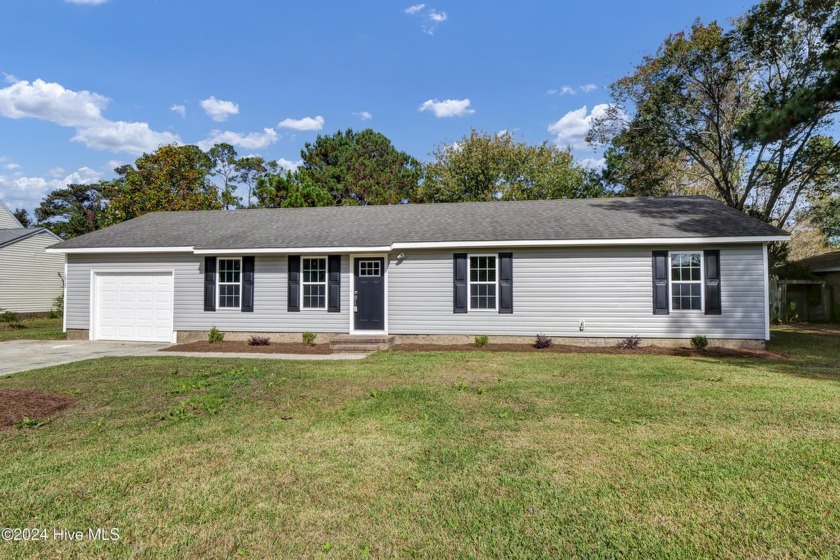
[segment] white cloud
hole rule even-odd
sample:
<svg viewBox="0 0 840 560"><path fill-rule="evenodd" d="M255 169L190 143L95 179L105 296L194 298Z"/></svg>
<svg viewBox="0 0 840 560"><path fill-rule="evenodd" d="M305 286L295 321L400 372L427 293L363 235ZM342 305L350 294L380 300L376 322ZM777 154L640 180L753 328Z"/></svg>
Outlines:
<svg viewBox="0 0 840 560"><path fill-rule="evenodd" d="M217 122L225 122L231 115L235 115L239 113L239 105L231 101L217 99L213 96L200 101L200 105L211 118Z"/></svg>
<svg viewBox="0 0 840 560"><path fill-rule="evenodd" d="M185 105L181 104L174 104L170 107L170 111L174 112L178 114L183 118L184 118L186 113L186 109Z"/></svg>
<svg viewBox="0 0 840 560"><path fill-rule="evenodd" d="M359 112L355 112L351 115L356 116L360 118L360 119L364 121L370 120L374 117L373 116L370 112L366 111L363 111Z"/></svg>
<svg viewBox="0 0 840 560"><path fill-rule="evenodd" d="M587 106L568 112L556 122L549 125L547 129L548 132L555 135L555 142L559 145L568 145L575 149L587 148L586 136L590 130L593 118L603 117L611 106L608 104L600 104L594 106L591 113L587 114Z"/></svg>
<svg viewBox="0 0 840 560"><path fill-rule="evenodd" d="M95 183L101 179L101 174L87 167L83 167L63 178L46 179L42 177L12 177L0 175L0 198L9 206L13 208L23 208L32 209L38 206L43 198L51 191L65 186L72 183L86 184Z"/></svg>
<svg viewBox="0 0 840 560"><path fill-rule="evenodd" d="M65 2L74 4L83 5L100 5L105 4L109 0L65 0Z"/></svg>
<svg viewBox="0 0 840 560"><path fill-rule="evenodd" d="M303 164L302 160L292 161L284 158L280 158L276 160L279 167L289 171L295 171Z"/></svg>
<svg viewBox="0 0 840 560"><path fill-rule="evenodd" d="M442 23L448 19L447 13L442 11L438 12L433 9L429 11L428 18L432 21L436 23Z"/></svg>
<svg viewBox="0 0 840 560"><path fill-rule="evenodd" d="M435 116L439 118L454 117L460 117L476 112L470 107L471 101L467 98L462 100L448 99L441 101L434 99L430 99L421 104L418 110L422 112L429 111L433 112Z"/></svg>
<svg viewBox="0 0 840 560"><path fill-rule="evenodd" d="M324 117L320 116L315 117L307 117L300 119L295 119L287 118L280 122L278 126L301 131L321 131L325 123Z"/></svg>
<svg viewBox="0 0 840 560"><path fill-rule="evenodd" d="M13 170L18 169L22 166L16 163L6 163L8 164L4 164L4 168L8 170Z"/></svg>
<svg viewBox="0 0 840 560"><path fill-rule="evenodd" d="M411 5L404 10L406 14L413 15L414 15L421 11L425 8L425 4L424 3L420 3L420 4Z"/></svg>
<svg viewBox="0 0 840 560"><path fill-rule="evenodd" d="M146 122L104 121L92 126L78 129L76 135L70 140L83 143L89 148L136 154L153 151L163 144L177 143L181 140L177 135L167 132L160 132L152 130Z"/></svg>
<svg viewBox="0 0 840 560"><path fill-rule="evenodd" d="M558 88L554 88L546 90L546 95L574 95L578 93L589 93L598 89L598 85L590 83L576 87L567 85L564 85Z"/></svg>
<svg viewBox="0 0 840 560"><path fill-rule="evenodd" d="M273 128L265 128L262 133L257 132L253 132L245 134L231 131L225 131L213 130L208 138L196 143L202 150L206 150L219 143L227 143L243 149L254 150L260 150L264 149L277 141L279 136Z"/></svg>
<svg viewBox="0 0 840 560"><path fill-rule="evenodd" d="M18 77L13 74L3 72L4 80L7 83L16 83L16 82L20 81Z"/></svg>
<svg viewBox="0 0 840 560"><path fill-rule="evenodd" d="M64 168L60 167L55 167L50 169L47 173L47 175L53 178L57 178L62 176L66 173Z"/></svg>
<svg viewBox="0 0 840 560"><path fill-rule="evenodd" d="M49 83L37 78L33 83L22 80L0 90L0 116L16 119L23 118L35 118L49 121L62 126L76 128L76 134L72 139L94 149L107 150L137 154L155 149L160 145L179 141L178 135L167 132L155 132L144 122L111 121L102 115L110 99L94 92L70 90L57 83Z"/></svg>
<svg viewBox="0 0 840 560"><path fill-rule="evenodd" d="M600 171L606 167L606 163L605 158L587 158L580 160L579 165L583 168L589 170Z"/></svg>
<svg viewBox="0 0 840 560"><path fill-rule="evenodd" d="M47 83L39 78L31 83L22 79L0 90L0 115L13 119L34 118L50 121L60 125L73 127L90 125L102 119L101 111L105 108L109 101L107 97L87 91L75 91L67 89L57 83Z"/></svg>

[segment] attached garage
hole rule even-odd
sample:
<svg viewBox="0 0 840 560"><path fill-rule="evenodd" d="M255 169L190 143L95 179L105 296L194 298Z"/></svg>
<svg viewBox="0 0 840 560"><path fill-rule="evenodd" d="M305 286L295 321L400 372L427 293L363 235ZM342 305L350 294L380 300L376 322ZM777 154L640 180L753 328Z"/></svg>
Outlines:
<svg viewBox="0 0 840 560"><path fill-rule="evenodd" d="M173 342L173 320L174 280L172 272L93 272L92 325L91 339L98 340Z"/></svg>

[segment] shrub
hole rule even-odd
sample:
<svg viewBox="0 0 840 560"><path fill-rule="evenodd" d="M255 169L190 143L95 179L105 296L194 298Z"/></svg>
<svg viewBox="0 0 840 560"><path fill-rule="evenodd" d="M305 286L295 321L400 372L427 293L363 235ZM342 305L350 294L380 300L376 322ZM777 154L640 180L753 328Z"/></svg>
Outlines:
<svg viewBox="0 0 840 560"><path fill-rule="evenodd" d="M706 336L701 335L697 335L691 338L691 344L694 349L700 350L704 349L709 345L708 340Z"/></svg>
<svg viewBox="0 0 840 560"><path fill-rule="evenodd" d="M537 335L534 343L534 347L538 349L543 349L548 348L552 345L553 341L551 338L541 333Z"/></svg>
<svg viewBox="0 0 840 560"><path fill-rule="evenodd" d="M225 334L219 330L218 330L214 325L208 333L208 342L210 343L223 342Z"/></svg>
<svg viewBox="0 0 840 560"><path fill-rule="evenodd" d="M475 336L475 342L476 346L482 347L488 344L490 338L486 335Z"/></svg>
<svg viewBox="0 0 840 560"><path fill-rule="evenodd" d="M18 313L8 310L0 314L0 322L9 323L20 323L20 318Z"/></svg>
<svg viewBox="0 0 840 560"><path fill-rule="evenodd" d="M302 335L302 339L304 344L309 345L314 345L317 336L315 333L311 332L304 332Z"/></svg>
<svg viewBox="0 0 840 560"><path fill-rule="evenodd" d="M270 345L269 337L252 335L248 340L248 344L251 346L266 346Z"/></svg>
<svg viewBox="0 0 840 560"><path fill-rule="evenodd" d="M48 318L58 318L63 316L64 300L63 294L56 297L53 301L53 305L48 314Z"/></svg>
<svg viewBox="0 0 840 560"><path fill-rule="evenodd" d="M617 343L616 346L617 348L629 350L634 350L639 348L641 340L637 335L633 335L622 340Z"/></svg>

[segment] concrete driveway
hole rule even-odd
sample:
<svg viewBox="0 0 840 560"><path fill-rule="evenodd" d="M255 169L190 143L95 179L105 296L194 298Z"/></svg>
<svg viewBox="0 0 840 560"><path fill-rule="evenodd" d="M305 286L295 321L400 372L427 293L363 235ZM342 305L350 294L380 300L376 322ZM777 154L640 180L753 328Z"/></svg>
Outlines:
<svg viewBox="0 0 840 560"><path fill-rule="evenodd" d="M171 345L166 343L120 342L76 340L13 340L0 343L0 376L35 369L95 358L115 356L148 356L171 357L178 356L226 359L235 358L293 360L333 360L362 359L370 353L304 354L279 354L199 352L185 352L179 351L158 353L162 349Z"/></svg>
<svg viewBox="0 0 840 560"><path fill-rule="evenodd" d="M160 349L170 345L158 343L90 341L80 340L13 340L0 343L0 376L28 370L69 363L77 361L110 356L140 356L154 354Z"/></svg>

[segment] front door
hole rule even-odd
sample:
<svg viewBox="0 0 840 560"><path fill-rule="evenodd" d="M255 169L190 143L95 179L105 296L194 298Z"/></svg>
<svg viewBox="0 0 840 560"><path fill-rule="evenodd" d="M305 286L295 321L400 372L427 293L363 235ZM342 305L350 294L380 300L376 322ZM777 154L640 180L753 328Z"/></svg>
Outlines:
<svg viewBox="0 0 840 560"><path fill-rule="evenodd" d="M354 329L359 330L369 330L384 331L385 294L384 285L384 258L356 258L354 266Z"/></svg>

